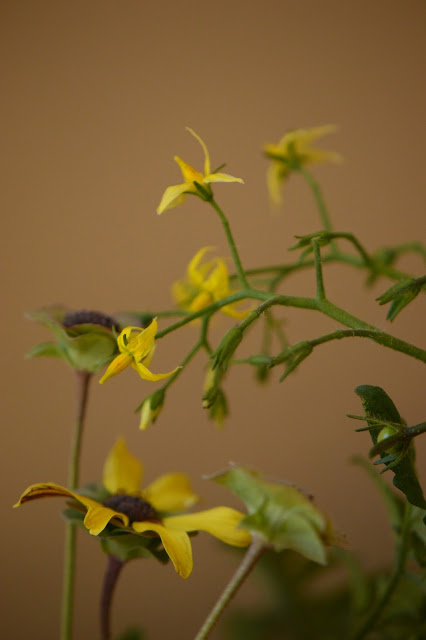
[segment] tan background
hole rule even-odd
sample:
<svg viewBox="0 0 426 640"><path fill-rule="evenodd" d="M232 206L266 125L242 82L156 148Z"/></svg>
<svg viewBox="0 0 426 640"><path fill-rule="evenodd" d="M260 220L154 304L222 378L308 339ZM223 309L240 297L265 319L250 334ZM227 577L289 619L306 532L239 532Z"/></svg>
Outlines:
<svg viewBox="0 0 426 640"><path fill-rule="evenodd" d="M229 172L245 178L245 185L217 185L216 196L228 213L245 264L252 267L292 259L287 250L296 236L320 227L311 196L296 177L287 186L283 212L271 216L264 179L267 164L260 152L263 142L276 141L287 128L337 123L341 132L324 140L324 145L345 155L344 166L317 168L337 229L354 231L369 249L424 237L425 96L423 86L426 8L423 1L365 0L357 2L324 0L248 2L219 0L209 5L194 2L30 1L5 0L1 3L4 164L3 245L4 270L2 363L4 402L2 436L2 631L5 638L57 639L61 578L63 524L55 501L42 501L12 512L10 507L27 485L44 479L64 483L73 409L73 376L66 366L50 360L25 361L22 356L33 344L49 338L45 330L22 319L25 310L56 302L111 312L126 308L162 309L170 306L169 288L201 245L213 245L228 256L224 235L212 211L194 199L158 218L154 212L164 188L181 178L172 156L176 153L200 167L201 151L183 127L191 126L207 141L214 166L227 160ZM200 356L175 385L156 427L141 435L132 410L153 387L129 371L102 387L93 383L82 460L82 482L99 479L103 461L117 434L125 435L131 449L145 461L147 481L171 469L189 471L207 506L228 501L225 491L202 480L201 475L221 468L230 460L247 463L273 476L289 479L312 491L368 565L378 565L390 556L391 540L383 507L361 471L347 462L354 452L367 453L369 441L345 415L362 411L353 387L364 383L384 386L411 425L424 419L424 371L421 364L363 340L355 340L321 347L295 375L279 386L277 370L267 388L256 387L251 370L233 370L226 383L233 415L222 433L209 423L200 405L204 361ZM236 564L213 540L201 535L194 543L195 568L190 580L183 581L168 567L141 561L128 567L119 585L113 615L116 633L128 623L144 623L152 638L190 638ZM95 541L81 534L79 544L75 639L97 638L97 599L104 563ZM384 280L366 294L362 275L347 268L327 268L326 284L333 301L386 329L385 311L373 299L389 286ZM337 324L307 312L285 311L289 338L293 341L332 330ZM156 372L175 367L196 335L191 327L159 344L153 367ZM424 299L416 301L388 330L422 347ZM292 278L283 291L307 296L313 293L313 273ZM402 267L422 273L420 258L402 261ZM214 342L231 323L224 317L211 335ZM238 598L239 605L253 599L253 587L247 586ZM425 461L425 444L420 442L419 464ZM249 343L257 350L256 331Z"/></svg>

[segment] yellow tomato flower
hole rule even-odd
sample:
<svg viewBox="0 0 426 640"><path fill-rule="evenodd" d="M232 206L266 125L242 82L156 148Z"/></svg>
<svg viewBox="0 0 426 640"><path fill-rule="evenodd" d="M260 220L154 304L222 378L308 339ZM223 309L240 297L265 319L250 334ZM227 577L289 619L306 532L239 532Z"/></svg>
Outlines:
<svg viewBox="0 0 426 640"><path fill-rule="evenodd" d="M169 373L161 374L154 374L148 368L150 362L155 348L154 342L158 327L157 320L155 317L147 328L134 327L130 326L125 328L120 334L117 339L117 343L120 353L111 363L103 376L99 382L102 384L111 377L118 374L130 365L138 372L141 378L151 381L158 381L172 375L180 368L178 367Z"/></svg>
<svg viewBox="0 0 426 640"><path fill-rule="evenodd" d="M188 477L181 473L172 473L161 476L142 490L140 488L143 472L142 464L128 451L123 439L118 439L107 458L103 469L103 484L110 495L103 503L50 482L32 485L26 489L14 507L37 498L59 496L75 500L86 509L84 525L92 535L99 535L109 524L140 534L155 534L160 537L163 546L173 563L177 573L184 578L189 576L193 568L191 541L187 532L206 531L228 544L236 546L247 546L251 540L251 536L247 531L237 528L244 514L227 507L218 507L192 514L176 515L164 515L168 513L178 513L191 507L199 497L192 491Z"/></svg>
<svg viewBox="0 0 426 640"><path fill-rule="evenodd" d="M236 292L230 289L228 269L223 258L216 258L206 262L202 262L207 252L211 251L213 247L204 247L197 252L188 265L185 278L174 283L172 287L172 294L178 306L192 313L197 312L212 303L227 297ZM245 318L251 310L240 311L236 309L235 303L221 307L221 311L227 315L237 319Z"/></svg>
<svg viewBox="0 0 426 640"><path fill-rule="evenodd" d="M204 173L200 172L177 156L174 157L181 170L184 180L182 184L171 186L166 189L162 197L160 204L157 209L157 213L160 214L170 208L180 205L184 201L186 192L199 195L199 192L194 184L196 182L207 189L210 193L210 183L217 182L238 182L243 183L243 180L227 174L216 172L211 174L210 156L207 148L203 140L191 129L188 126L187 129L199 142L203 150L205 159L204 162Z"/></svg>
<svg viewBox="0 0 426 640"><path fill-rule="evenodd" d="M325 126L316 127L309 129L298 129L287 132L281 139L278 144L268 144L264 146L264 151L267 157L271 159L272 163L267 172L267 180L268 188L272 201L278 205L281 201L281 185L293 170L305 165L329 162L341 162L342 159L339 153L320 149L312 148L311 143L323 136L336 131L337 127L333 125L323 125Z"/></svg>

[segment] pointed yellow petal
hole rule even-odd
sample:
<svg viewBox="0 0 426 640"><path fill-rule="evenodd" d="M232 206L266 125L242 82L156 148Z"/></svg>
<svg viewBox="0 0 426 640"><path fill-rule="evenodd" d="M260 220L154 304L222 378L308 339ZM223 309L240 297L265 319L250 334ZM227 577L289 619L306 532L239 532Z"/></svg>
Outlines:
<svg viewBox="0 0 426 640"><path fill-rule="evenodd" d="M191 302L188 309L192 314L204 308L210 304L214 301L212 295L207 292L203 291L194 298Z"/></svg>
<svg viewBox="0 0 426 640"><path fill-rule="evenodd" d="M209 174L204 177L204 183L223 182L235 182L244 183L244 181L240 178L235 177L231 175L223 173L212 173L214 174Z"/></svg>
<svg viewBox="0 0 426 640"><path fill-rule="evenodd" d="M191 260L188 266L187 271L188 276L192 284L196 286L201 286L203 282L204 274L209 271L210 265L214 265L214 261L210 261L207 265L207 269L200 269L200 263L205 255L205 254L214 249L214 247L204 247L199 250Z"/></svg>
<svg viewBox="0 0 426 640"><path fill-rule="evenodd" d="M144 329L137 328L136 331L137 331L131 339L128 347L137 361L141 360L150 354L154 346L155 336L158 330L157 318L154 318L148 327Z"/></svg>
<svg viewBox="0 0 426 640"><path fill-rule="evenodd" d="M194 182L202 183L204 176L191 165L187 163L182 159L178 156L175 156L174 159L179 166L181 170L186 186L187 190L196 192L196 188L192 186Z"/></svg>
<svg viewBox="0 0 426 640"><path fill-rule="evenodd" d="M210 174L210 160L209 153L207 147L204 142L199 135L194 132L191 128L187 127L185 128L190 132L193 137L195 137L202 147L204 154L205 158L204 165L204 175L206 175Z"/></svg>
<svg viewBox="0 0 426 640"><path fill-rule="evenodd" d="M237 528L244 515L233 509L226 507L218 507L211 509L192 514L166 517L163 520L164 525L169 528L187 532L200 530L205 531L218 538L228 544L235 546L246 546L250 544L251 540L251 534L246 530Z"/></svg>
<svg viewBox="0 0 426 640"><path fill-rule="evenodd" d="M128 366L132 363L132 357L125 353L122 353L115 358L110 364L107 369L105 373L99 381L100 384L102 384L109 379L124 370Z"/></svg>
<svg viewBox="0 0 426 640"><path fill-rule="evenodd" d="M132 455L128 450L123 438L119 438L116 442L105 460L103 471L103 483L106 488L111 494L124 493L132 495L138 493L140 489L143 473L143 467L139 460Z"/></svg>
<svg viewBox="0 0 426 640"><path fill-rule="evenodd" d="M183 531L171 530L159 523L147 521L143 522L133 522L132 527L136 532L141 533L148 531L155 531L160 537L165 550L174 564L176 572L184 578L188 577L192 571L193 565L191 543L188 535Z"/></svg>
<svg viewBox="0 0 426 640"><path fill-rule="evenodd" d="M182 204L185 198L184 194L187 192L192 190L187 183L171 186L166 189L163 195L160 203L157 209L157 214L161 214L166 210Z"/></svg>
<svg viewBox="0 0 426 640"><path fill-rule="evenodd" d="M79 500L80 496L57 484L49 482L50 483L39 483L29 486L22 494L17 503L12 506L15 508L26 502L39 498L48 497L70 497Z"/></svg>
<svg viewBox="0 0 426 640"><path fill-rule="evenodd" d="M280 164L281 163L274 162L268 167L267 172L267 184L270 197L272 201L275 205L279 205L282 200L281 189L281 185L286 176L288 172L285 166Z"/></svg>
<svg viewBox="0 0 426 640"><path fill-rule="evenodd" d="M197 502L198 497L192 490L189 479L184 473L170 473L159 477L154 482L150 483L143 492L144 497L157 511L164 512L175 512L187 509Z"/></svg>
<svg viewBox="0 0 426 640"><path fill-rule="evenodd" d="M180 366L176 368L172 371L167 373L161 374L157 374L153 373L146 367L141 363L132 363L132 367L138 372L141 378L150 381L155 382L166 378L172 375L181 368Z"/></svg>

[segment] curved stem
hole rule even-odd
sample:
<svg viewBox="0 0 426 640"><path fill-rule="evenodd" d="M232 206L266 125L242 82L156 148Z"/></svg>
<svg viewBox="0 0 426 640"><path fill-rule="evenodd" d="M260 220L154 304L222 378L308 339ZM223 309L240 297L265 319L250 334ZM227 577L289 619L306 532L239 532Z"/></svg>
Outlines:
<svg viewBox="0 0 426 640"><path fill-rule="evenodd" d="M409 549L410 525L411 507L410 503L406 502L405 507L404 519L400 538L397 547L397 553L394 571L383 594L370 614L364 622L351 637L351 640L361 640L373 629L375 624L392 595L403 573Z"/></svg>
<svg viewBox="0 0 426 640"><path fill-rule="evenodd" d="M240 283L241 287L246 289L250 288L249 287L247 280L238 252L230 227L229 223L225 215L222 210L213 198L209 200L211 205L219 216L227 238L228 244L230 248L233 259Z"/></svg>
<svg viewBox="0 0 426 640"><path fill-rule="evenodd" d="M101 640L109 640L111 636L111 606L116 585L120 574L125 563L114 556L108 554L108 562L103 582L100 606L100 616Z"/></svg>
<svg viewBox="0 0 426 640"><path fill-rule="evenodd" d="M240 565L220 596L195 638L195 640L205 640L210 634L224 610L245 580L266 549L264 543L255 537L247 551Z"/></svg>
<svg viewBox="0 0 426 640"><path fill-rule="evenodd" d="M65 535L64 566L62 600L61 627L61 640L71 640L72 636L73 610L74 600L75 565L76 535L76 525L67 521ZM91 377L91 373L84 371L76 371L77 392L76 395L76 413L74 429L72 439L68 476L68 486L70 490L76 489L78 485L81 442L87 406L88 394Z"/></svg>

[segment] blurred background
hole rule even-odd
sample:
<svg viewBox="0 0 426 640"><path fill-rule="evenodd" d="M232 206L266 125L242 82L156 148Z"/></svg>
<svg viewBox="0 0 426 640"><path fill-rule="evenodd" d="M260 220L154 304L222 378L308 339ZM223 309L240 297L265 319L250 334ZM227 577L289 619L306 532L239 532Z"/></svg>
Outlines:
<svg viewBox="0 0 426 640"><path fill-rule="evenodd" d="M214 245L220 255L230 255L217 217L195 197L160 217L154 213L165 187L182 181L173 154L201 168L202 150L184 128L189 125L206 140L215 167L227 161L227 172L244 178L245 185L217 185L214 192L229 218L245 266L252 267L295 259L287 250L297 236L321 227L310 192L296 175L287 183L281 211L271 212L265 181L267 162L260 151L264 142L276 142L287 129L333 123L340 129L321 144L344 155L344 164L316 168L336 230L354 232L369 250L424 238L426 187L424 176L426 139L424 82L426 4L422 1L267 0L253 3L220 0L209 6L194 2L3 0L1 7L3 163L3 368L2 522L2 628L5 638L58 638L64 526L60 501L44 500L12 512L11 506L30 483L45 481L65 482L73 416L74 384L72 369L51 359L24 360L24 354L35 344L51 337L45 329L24 319L24 311L53 303L112 312L125 309L161 310L172 307L170 288L200 246ZM377 567L391 558L391 537L384 508L365 474L348 461L355 452L366 455L371 443L367 434L356 434L347 413L363 413L353 389L361 383L382 386L410 425L424 420L424 370L421 363L362 339L323 345L283 384L277 383L281 371L274 371L266 387L257 385L251 368L233 368L225 383L232 413L223 430L218 430L200 406L205 359L198 356L170 391L159 421L143 434L133 410L155 387L129 370L101 387L93 381L81 465L82 482L101 480L103 462L117 435L124 435L132 452L144 461L146 482L171 469L189 472L205 507L224 503L240 506L224 489L201 478L233 460L295 483L314 494L366 566ZM239 560L206 535L194 539L194 572L185 582L172 569L147 560L131 563L122 574L113 609L113 627L116 634L128 624L143 624L151 638L192 638ZM364 275L348 267L325 268L327 293L336 304L405 340L424 347L424 299L419 298L390 325L385 310L373 300L391 284L383 279L366 291ZM79 535L75 639L98 637L98 597L106 560L94 539ZM281 310L291 343L337 329L336 323L306 310ZM187 327L159 343L152 370L165 372L177 366L195 339L195 327ZM313 295L314 274L306 272L287 280L282 293ZM246 606L258 597L254 579L242 589L233 606ZM233 321L225 317L215 321L210 340L215 344ZM420 275L424 269L419 256L403 259L399 266ZM260 335L255 329L243 351L258 350ZM426 446L418 441L418 462L423 481ZM219 639L225 633L220 625L211 637Z"/></svg>

